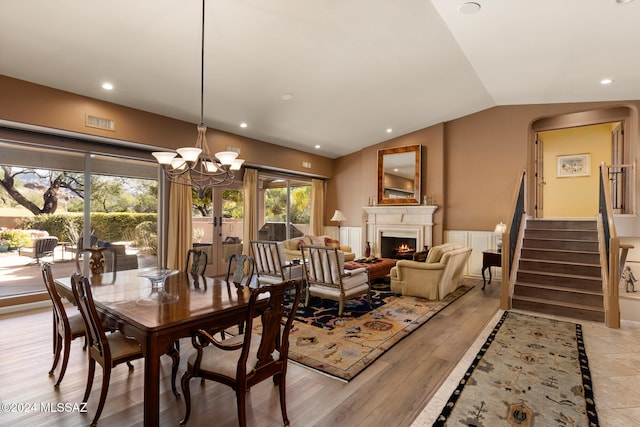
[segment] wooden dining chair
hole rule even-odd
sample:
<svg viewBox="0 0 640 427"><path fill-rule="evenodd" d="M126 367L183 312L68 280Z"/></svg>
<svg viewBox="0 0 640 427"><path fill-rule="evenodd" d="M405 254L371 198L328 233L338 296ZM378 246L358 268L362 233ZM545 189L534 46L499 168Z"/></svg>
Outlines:
<svg viewBox="0 0 640 427"><path fill-rule="evenodd" d="M208 262L208 256L206 250L196 249L189 249L187 252L184 270L186 272L195 275L204 275Z"/></svg>
<svg viewBox="0 0 640 427"><path fill-rule="evenodd" d="M119 331L115 331L107 334L102 324L101 319L94 302L90 282L86 277L74 272L71 277L71 285L74 296L85 325L89 355L89 364L87 382L84 396L82 402L86 404L91 391L97 362L102 368L102 384L100 398L96 412L90 426L96 426L106 401L112 368L123 363L127 363L129 369L133 371L133 366L130 362L144 357L140 344L134 338L128 337ZM181 397L175 387L175 380L179 363L179 354L173 354L169 353L173 360L172 377L172 390L177 398Z"/></svg>
<svg viewBox="0 0 640 427"><path fill-rule="evenodd" d="M252 281L255 269L255 263L253 258L247 255L237 254L232 254L229 258L227 272L225 279L227 283L233 283L237 286L250 286Z"/></svg>
<svg viewBox="0 0 640 427"><path fill-rule="evenodd" d="M301 290L300 281L288 281L280 284L263 286L252 290L245 319L246 333L219 342L211 333L201 329L191 338L195 351L188 359L186 371L181 381L186 407L185 417L180 424L185 426L190 418L191 402L189 383L191 378L198 377L228 385L235 390L239 424L242 427L246 426L246 395L250 387L268 378L273 378L274 384L278 385L282 418L286 426L290 425L286 409L286 376L289 345L289 335L299 302ZM285 313L285 296L288 292L294 295L293 306ZM260 317L258 332L253 334L254 318Z"/></svg>
<svg viewBox="0 0 640 427"><path fill-rule="evenodd" d="M85 328L83 319L80 312L74 307L69 309L69 314L65 307L61 297L56 289L53 278L51 264L44 261L41 266L41 272L44 283L53 305L53 342L54 360L48 375L53 375L62 353L62 363L59 375L54 387L58 388L65 374L69 358L71 341L80 337L85 337ZM86 340L85 345L82 349L86 349Z"/></svg>

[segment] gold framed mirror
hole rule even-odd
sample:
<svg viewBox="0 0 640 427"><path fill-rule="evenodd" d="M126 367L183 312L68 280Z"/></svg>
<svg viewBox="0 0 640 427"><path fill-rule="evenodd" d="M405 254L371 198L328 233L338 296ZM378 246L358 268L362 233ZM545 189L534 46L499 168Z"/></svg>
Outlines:
<svg viewBox="0 0 640 427"><path fill-rule="evenodd" d="M378 187L377 200L378 204L386 205L403 204L420 204L421 170L421 145L412 145L378 150Z"/></svg>

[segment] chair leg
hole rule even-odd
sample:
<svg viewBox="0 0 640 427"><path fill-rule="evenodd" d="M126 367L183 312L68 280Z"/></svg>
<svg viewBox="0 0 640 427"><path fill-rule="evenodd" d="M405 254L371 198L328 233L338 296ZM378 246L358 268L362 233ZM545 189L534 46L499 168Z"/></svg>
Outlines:
<svg viewBox="0 0 640 427"><path fill-rule="evenodd" d="M185 407L185 415L183 419L180 423L181 426L185 426L190 418L190 414L191 406L190 395L189 382L192 376L188 370L182 377L181 382L182 393L184 397Z"/></svg>
<svg viewBox="0 0 640 427"><path fill-rule="evenodd" d="M180 361L180 354L175 345L174 344L167 354L172 358L172 366L171 385L172 391L177 400L181 397L180 393L176 390L176 382L178 369ZM175 342L178 343L178 341Z"/></svg>
<svg viewBox="0 0 640 427"><path fill-rule="evenodd" d="M58 388L65 374L68 363L70 353L71 341L71 337L65 337L64 342L64 350L61 369L58 379L54 387Z"/></svg>
<svg viewBox="0 0 640 427"><path fill-rule="evenodd" d="M90 394L94 377L95 371L96 361L90 357L89 361L88 372L87 383L84 396L82 402L86 403Z"/></svg>
<svg viewBox="0 0 640 427"><path fill-rule="evenodd" d="M282 372L281 374L277 374L278 380L279 392L281 411L283 419L284 426L286 427L290 426L290 422L287 415L286 406L286 386L285 382L286 376L286 372ZM274 378L275 380L275 375Z"/></svg>
<svg viewBox="0 0 640 427"><path fill-rule="evenodd" d="M344 300L341 298L339 301L339 310L338 315L341 316L342 316L344 308Z"/></svg>
<svg viewBox="0 0 640 427"><path fill-rule="evenodd" d="M132 363L128 361L126 363L129 369L130 370L134 370L134 367Z"/></svg>
<svg viewBox="0 0 640 427"><path fill-rule="evenodd" d="M239 426L244 427L246 426L246 397L247 391L244 387L240 387L236 390L237 406Z"/></svg>
<svg viewBox="0 0 640 427"><path fill-rule="evenodd" d="M110 378L111 370L110 368L104 367L103 372L103 376L101 392L100 398L97 410L93 420L91 424L92 426L96 426L99 418L106 402L106 399L108 391Z"/></svg>
<svg viewBox="0 0 640 427"><path fill-rule="evenodd" d="M58 334L57 333L54 337L54 358L52 366L49 372L49 375L53 375L59 359L61 353L62 341L62 337Z"/></svg>

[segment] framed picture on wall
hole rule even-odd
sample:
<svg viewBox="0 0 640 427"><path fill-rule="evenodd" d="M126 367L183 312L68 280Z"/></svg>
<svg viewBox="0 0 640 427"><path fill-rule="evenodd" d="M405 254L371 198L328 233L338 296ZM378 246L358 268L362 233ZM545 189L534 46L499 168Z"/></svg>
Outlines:
<svg viewBox="0 0 640 427"><path fill-rule="evenodd" d="M640 298L640 283L637 278L640 277L640 262L634 261L628 261L620 273L619 292L620 296Z"/></svg>
<svg viewBox="0 0 640 427"><path fill-rule="evenodd" d="M565 177L590 176L590 154L577 154L575 155L567 155L557 156L557 177Z"/></svg>

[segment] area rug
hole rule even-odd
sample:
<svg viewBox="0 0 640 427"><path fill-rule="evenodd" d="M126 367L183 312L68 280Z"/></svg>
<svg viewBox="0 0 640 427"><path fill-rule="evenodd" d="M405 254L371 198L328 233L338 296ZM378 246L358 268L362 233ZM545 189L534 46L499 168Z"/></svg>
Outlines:
<svg viewBox="0 0 640 427"><path fill-rule="evenodd" d="M432 426L462 425L475 426L509 425L522 427L555 425L560 426L597 426L598 422L587 358L582 337L582 328L579 324L510 312L504 313L460 381Z"/></svg>
<svg viewBox="0 0 640 427"><path fill-rule="evenodd" d="M379 307L370 309L364 297L348 303L342 316L337 316L337 302L331 313L331 306L313 308L313 300L309 308L298 312L290 336L289 359L333 377L349 382L385 352L450 304L474 287L467 285L459 288L441 301L431 301L416 297L396 296L383 289L374 289L374 306L379 303ZM304 317L305 312L312 317Z"/></svg>

